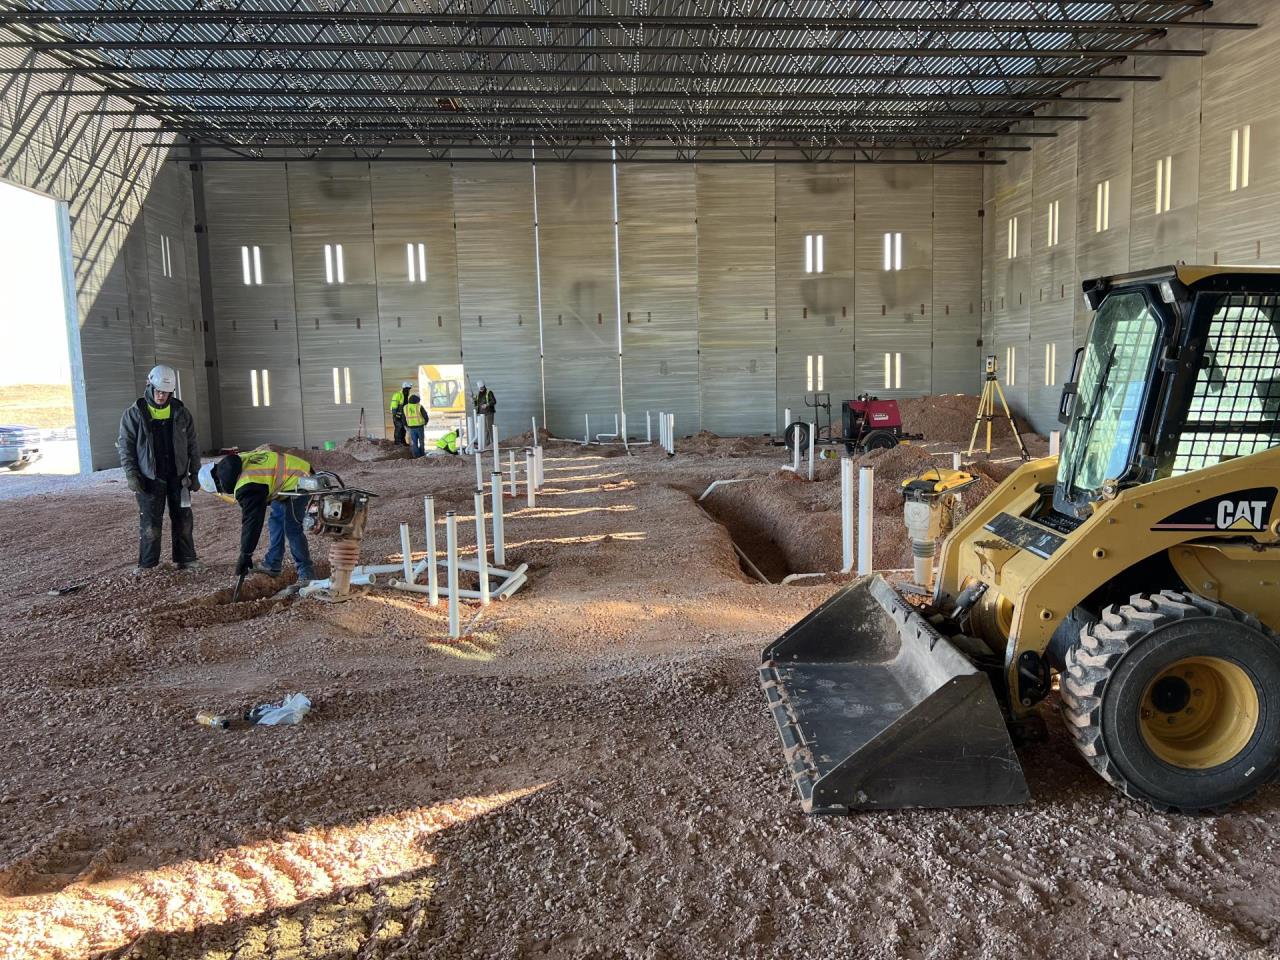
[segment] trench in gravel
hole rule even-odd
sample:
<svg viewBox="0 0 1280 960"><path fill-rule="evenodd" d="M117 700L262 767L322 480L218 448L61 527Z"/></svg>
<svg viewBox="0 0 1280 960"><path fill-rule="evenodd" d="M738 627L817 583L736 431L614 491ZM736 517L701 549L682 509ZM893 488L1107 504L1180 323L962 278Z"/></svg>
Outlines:
<svg viewBox="0 0 1280 960"><path fill-rule="evenodd" d="M724 528L733 542L749 558L750 564L739 555L739 566L745 575L755 579L751 564L773 584L778 584L788 575L799 572L812 572L820 568L814 566L796 565L796 558L775 538L774 531L778 522L786 520L771 515L768 509L757 500L756 483L742 483L719 487L698 504Z"/></svg>

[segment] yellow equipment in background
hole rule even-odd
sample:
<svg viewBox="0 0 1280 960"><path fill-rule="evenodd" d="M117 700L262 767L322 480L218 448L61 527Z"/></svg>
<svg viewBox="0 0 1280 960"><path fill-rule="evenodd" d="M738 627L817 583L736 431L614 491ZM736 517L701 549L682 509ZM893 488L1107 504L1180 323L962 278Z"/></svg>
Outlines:
<svg viewBox="0 0 1280 960"><path fill-rule="evenodd" d="M1025 464L965 516L943 544L936 586L927 608L913 607L879 576L862 579L840 591L763 651L761 678L803 806L809 812L1021 802L1029 795L1010 734L1035 730L1037 705L1059 684L1062 715L1080 752L1095 771L1127 795L1165 810L1208 811L1240 801L1280 773L1280 326L1280 271L1262 268L1180 266L1086 282L1083 291L1095 318L1062 397L1059 417L1067 425L1060 455Z"/></svg>

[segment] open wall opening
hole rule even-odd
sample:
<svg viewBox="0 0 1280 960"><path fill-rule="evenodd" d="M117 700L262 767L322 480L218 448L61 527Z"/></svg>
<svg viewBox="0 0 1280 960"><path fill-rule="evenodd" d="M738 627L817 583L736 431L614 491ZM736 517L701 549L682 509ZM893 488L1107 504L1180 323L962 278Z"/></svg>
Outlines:
<svg viewBox="0 0 1280 960"><path fill-rule="evenodd" d="M0 483L8 473L19 471L69 474L81 471L76 432L76 406L73 395L73 353L70 349L68 311L75 309L68 299L66 280L70 270L62 223L64 215L59 202L47 196L0 180L0 288L5 302L0 314L0 407Z"/></svg>

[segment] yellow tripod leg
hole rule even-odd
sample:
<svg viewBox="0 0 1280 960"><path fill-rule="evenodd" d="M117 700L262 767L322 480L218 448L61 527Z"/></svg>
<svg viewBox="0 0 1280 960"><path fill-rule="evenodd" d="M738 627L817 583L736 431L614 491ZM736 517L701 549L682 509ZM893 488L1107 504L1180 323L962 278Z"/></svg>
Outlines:
<svg viewBox="0 0 1280 960"><path fill-rule="evenodd" d="M1017 430L1005 397L997 381L996 386L1004 412L1012 433L1019 449L1023 460L1029 460L1030 456Z"/></svg>
<svg viewBox="0 0 1280 960"><path fill-rule="evenodd" d="M972 457L976 443L978 434L983 418L983 408L986 391L984 383L984 391L976 412L975 421L968 450L966 456Z"/></svg>

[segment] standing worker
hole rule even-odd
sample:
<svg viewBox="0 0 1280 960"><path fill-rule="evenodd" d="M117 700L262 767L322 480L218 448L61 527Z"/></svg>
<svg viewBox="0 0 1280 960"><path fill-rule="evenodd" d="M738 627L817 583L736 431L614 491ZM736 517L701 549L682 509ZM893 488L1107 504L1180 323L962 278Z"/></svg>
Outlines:
<svg viewBox="0 0 1280 960"><path fill-rule="evenodd" d="M402 408L405 424L407 428L413 459L425 456L424 441L425 426L429 419L418 395L412 394Z"/></svg>
<svg viewBox="0 0 1280 960"><path fill-rule="evenodd" d="M163 519L167 504L170 520L173 559L180 570L199 569L193 538L193 521L189 492L196 489L200 458L194 420L184 404L174 396L177 385L177 374L171 366L157 364L149 373L143 396L124 411L119 427L117 449L128 487L135 494L139 510L139 557L135 574L159 565Z"/></svg>
<svg viewBox="0 0 1280 960"><path fill-rule="evenodd" d="M393 394L389 406L394 428L394 443L401 444L406 443L406 423L403 408L408 401L413 386L412 382L404 381L400 390Z"/></svg>
<svg viewBox="0 0 1280 960"><path fill-rule="evenodd" d="M477 384L478 390L473 401L473 406L477 419L477 424L479 436L474 448L478 450L486 449L492 441L493 420L496 407L496 398L493 391L487 389L484 380L479 380Z"/></svg>
<svg viewBox="0 0 1280 960"><path fill-rule="evenodd" d="M314 570L302 521L305 515L307 498L280 496L296 489L299 480L312 472L309 462L293 455L266 450L256 450L242 455L228 455L214 464L207 464L199 471L199 484L202 489L239 504L242 514L240 551L235 573L238 577L251 572L277 577L282 573L285 538L297 569L298 583L304 583L314 579ZM268 547L261 566L254 566L252 555L258 543L269 503Z"/></svg>

